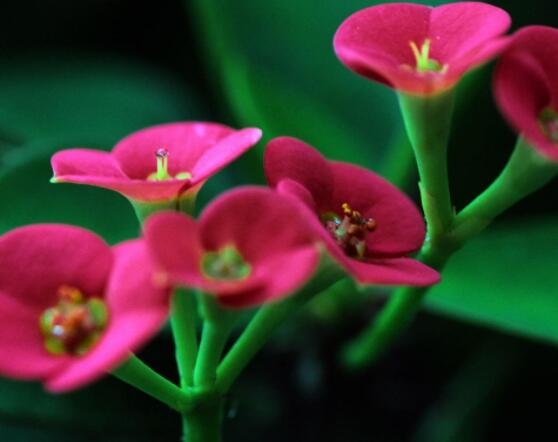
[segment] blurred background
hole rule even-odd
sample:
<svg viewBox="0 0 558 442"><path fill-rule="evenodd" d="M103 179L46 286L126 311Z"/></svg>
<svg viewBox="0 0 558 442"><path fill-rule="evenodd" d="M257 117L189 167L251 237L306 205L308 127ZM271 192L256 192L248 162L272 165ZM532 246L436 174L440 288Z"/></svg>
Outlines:
<svg viewBox="0 0 558 442"><path fill-rule="evenodd" d="M279 135L297 136L317 147L329 158L357 163L383 174L416 199L416 174L393 92L354 75L335 59L331 41L336 28L351 12L376 3L362 0L161 0L155 3L141 0L23 0L2 2L0 44L0 233L31 222L63 222L89 227L113 243L138 235L138 226L127 200L108 191L69 185L50 185L50 154L65 147L90 147L110 150L117 140L133 131L157 123L182 120L213 120L236 126L262 127L266 140ZM558 393L558 272L558 182L554 182L507 213L488 231L455 255L413 326L380 363L361 373L346 373L338 362L338 350L366 325L383 303L383 293L363 293L349 283L338 284L333 295L318 300L286 324L245 373L229 398L225 441L364 441L463 442L505 440L555 440L555 399ZM0 380L0 441L146 441L179 440L179 417L119 381L108 379L80 392L56 397L43 393L40 385ZM492 181L509 156L515 137L495 109L490 87L492 64L470 74L459 87L450 151L450 175L455 204L460 209ZM211 180L202 191L199 207L226 188L247 183L263 183L262 144ZM551 0L489 2L504 8L513 16L513 29L530 24L558 25L558 12ZM165 330L140 356L162 373L176 379L171 338Z"/></svg>

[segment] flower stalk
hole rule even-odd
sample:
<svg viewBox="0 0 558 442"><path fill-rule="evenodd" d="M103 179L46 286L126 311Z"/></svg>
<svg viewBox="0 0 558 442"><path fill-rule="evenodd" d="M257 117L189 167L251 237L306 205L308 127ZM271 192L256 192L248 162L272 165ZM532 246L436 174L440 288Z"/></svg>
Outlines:
<svg viewBox="0 0 558 442"><path fill-rule="evenodd" d="M261 307L219 365L217 372L216 390L222 394L226 394L236 379L256 354L265 344L280 325L317 294L328 288L342 278L343 272L327 255L323 255L318 270L310 282L296 294L284 300Z"/></svg>
<svg viewBox="0 0 558 442"><path fill-rule="evenodd" d="M194 383L194 372L195 364L198 352L198 343L196 327L196 321L194 295L191 290L177 289L174 294L171 309L171 324L176 350L176 358L182 389L192 387Z"/></svg>
<svg viewBox="0 0 558 442"><path fill-rule="evenodd" d="M419 184L423 208L427 222L427 237L431 244L438 242L449 229L453 218L453 210L449 187L447 160L447 149L454 103L454 94L452 90L429 98L399 93L399 101L405 127L415 154L420 178Z"/></svg>
<svg viewBox="0 0 558 442"><path fill-rule="evenodd" d="M520 136L515 148L507 164L501 173L487 189L451 220L450 226L439 235L435 235L436 241L426 242L418 258L421 261L438 270L442 270L449 258L468 241L480 233L500 214L528 195L543 187L558 174L558 164L550 161L542 156ZM429 291L429 287L404 287L396 291L372 323L352 342L345 348L342 357L345 364L352 369L361 368L378 360L406 328L419 310L423 300Z"/></svg>
<svg viewBox="0 0 558 442"><path fill-rule="evenodd" d="M199 301L204 321L201 341L197 360L194 373L194 386L202 391L212 390L217 378L217 368L221 359L222 353L228 339L231 330L237 318L235 312L226 310L220 307L215 300L211 296L200 293Z"/></svg>
<svg viewBox="0 0 558 442"><path fill-rule="evenodd" d="M133 354L129 359L119 367L111 372L112 375L158 400L181 414L190 407L191 401L188 395L176 385L154 371Z"/></svg>

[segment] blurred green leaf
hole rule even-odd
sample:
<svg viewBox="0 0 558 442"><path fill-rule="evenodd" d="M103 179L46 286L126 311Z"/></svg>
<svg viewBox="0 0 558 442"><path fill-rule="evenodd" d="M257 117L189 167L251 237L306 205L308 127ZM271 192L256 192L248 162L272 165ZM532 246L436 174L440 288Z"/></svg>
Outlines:
<svg viewBox="0 0 558 442"><path fill-rule="evenodd" d="M315 146L330 158L357 163L376 170L381 170L386 159L392 160L386 152L394 142L400 144L402 125L394 92L387 88L356 76L339 62L333 52L332 39L337 28L351 13L375 3L370 1L358 0L343 1L327 0L320 3L318 15L315 2L286 2L282 0L271 0L254 7L254 3L246 0L198 0L188 3L195 13L195 24L198 28L210 72L214 74L233 116L243 125L256 125L262 127L266 139L282 135L296 136ZM252 163L246 163L247 173L260 158L254 155Z"/></svg>
<svg viewBox="0 0 558 442"><path fill-rule="evenodd" d="M0 218L0 234L22 225L37 223L63 223L81 226L94 231L111 243L138 236L138 224L131 206L125 198L112 191L85 186L66 184L52 184L48 182L52 174L50 163L50 152L38 154L0 174L0 201L4 202ZM26 149L49 150L38 142ZM61 144L61 148L72 146Z"/></svg>
<svg viewBox="0 0 558 442"><path fill-rule="evenodd" d="M133 131L147 126L164 122L191 118L200 119L203 115L196 97L167 72L144 65L120 59L64 55L56 54L19 58L3 58L0 80L0 149L24 144L30 141L48 139L53 141L73 136L79 146L86 147L84 143L96 143L96 147L108 149L119 139Z"/></svg>
<svg viewBox="0 0 558 442"><path fill-rule="evenodd" d="M491 229L468 244L452 258L444 272L442 283L434 288L427 298L427 306L434 311L465 320L497 328L505 332L525 336L558 344L558 275L556 261L552 259L558 249L558 219L554 218L516 222Z"/></svg>

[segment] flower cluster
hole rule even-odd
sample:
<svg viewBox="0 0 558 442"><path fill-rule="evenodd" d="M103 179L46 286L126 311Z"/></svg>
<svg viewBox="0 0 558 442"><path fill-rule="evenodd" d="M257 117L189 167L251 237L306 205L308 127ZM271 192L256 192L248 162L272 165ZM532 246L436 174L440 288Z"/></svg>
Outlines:
<svg viewBox="0 0 558 442"><path fill-rule="evenodd" d="M325 250L361 283L430 285L438 280L438 273L404 255L419 249L424 237L424 222L411 201L387 181L357 166L327 162L319 153L293 139L276 139L266 149L266 171L272 188L246 187L227 192L208 206L197 220L184 213L166 211L149 217L144 225L144 238L110 248L92 233L69 226L41 225L20 228L0 238L0 307L10 319L11 330L0 339L1 373L25 379L41 379L52 392L76 388L114 369L158 330L168 315L172 287L192 287L215 296L222 306L242 309L278 300L302 288L315 274ZM256 129L233 130L214 123L176 123L142 130L122 140L111 153L77 148L57 153L52 160L55 181L94 185L117 191L137 202L174 201L191 197L205 180L257 141L261 132ZM313 170L315 174L303 177L302 170Z"/></svg>
<svg viewBox="0 0 558 442"><path fill-rule="evenodd" d="M438 271L412 257L425 243L425 221L413 201L382 177L360 166L328 160L305 142L289 137L274 138L266 145L264 163L268 187L247 186L225 192L208 205L197 218L193 218L195 196L205 181L260 141L261 131L255 128L236 130L216 123L186 122L156 126L139 131L120 141L110 153L88 149L69 149L52 156L53 182L92 185L121 193L132 202L142 223L142 237L111 247L91 232L73 226L41 224L19 228L0 236L0 313L4 318L0 339L0 373L19 379L42 381L48 390L58 392L78 388L117 368L157 333L170 314L173 296L192 296L192 291L200 292L228 312L271 304L295 296L324 276L324 262L361 284L427 287L440 281ZM494 91L500 108L513 127L545 158L558 163L558 30L539 26L526 28L509 37L503 35L511 24L507 12L485 3L459 2L434 8L406 3L394 3L367 8L352 15L340 27L334 38L335 51L343 63L359 74L400 91L422 113L439 95L450 91L467 71L503 53L494 78ZM429 159L418 158L426 216L439 214L440 196L428 186L443 183L436 168L423 166ZM447 199L448 229L453 228L454 214L445 188ZM222 349L223 342L211 342L205 347ZM414 127L426 124L423 112ZM483 206L479 217L484 223L487 212Z"/></svg>

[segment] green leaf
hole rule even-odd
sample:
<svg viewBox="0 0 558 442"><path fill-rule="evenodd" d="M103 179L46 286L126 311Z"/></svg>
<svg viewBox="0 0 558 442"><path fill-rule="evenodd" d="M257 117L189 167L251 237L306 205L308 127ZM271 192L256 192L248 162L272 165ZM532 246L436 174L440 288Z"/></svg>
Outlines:
<svg viewBox="0 0 558 442"><path fill-rule="evenodd" d="M167 72L144 65L107 57L99 58L71 55L50 54L42 57L3 59L0 85L0 149L22 145L31 141L48 139L54 141L61 138L73 137L83 148L87 142L99 148L110 149L117 140L138 129L163 122L203 117L196 97Z"/></svg>
<svg viewBox="0 0 558 442"><path fill-rule="evenodd" d="M529 337L558 344L558 275L556 261L552 259L556 254L558 246L558 218L542 219L517 222L491 229L469 243L451 259L443 274L443 282L434 288L427 298L427 307L436 312L499 329L505 332Z"/></svg>
<svg viewBox="0 0 558 442"><path fill-rule="evenodd" d="M38 154L0 174L0 199L3 205L0 221L0 234L19 226L37 223L63 223L81 226L94 231L111 243L138 236L138 225L130 203L123 197L112 191L85 186L68 184L52 184L48 182L52 174L50 163L50 152ZM38 142L32 145L39 151L49 150ZM61 148L72 146L61 144ZM27 147L30 151L34 147Z"/></svg>
<svg viewBox="0 0 558 442"><path fill-rule="evenodd" d="M313 145L333 159L353 162L380 171L386 162L392 160L388 151L394 143L400 145L402 125L394 92L385 87L356 76L338 61L331 45L336 28L352 13L375 3L362 0L339 1L329 0L321 1L318 14L314 3L284 0L271 0L254 7L253 2L246 0L198 0L186 3L192 7L208 61L208 70L214 75L233 115L242 125L256 125L263 128L265 140L280 135L296 136ZM244 162L244 173L250 173L260 161L262 152L256 150L251 162Z"/></svg>

